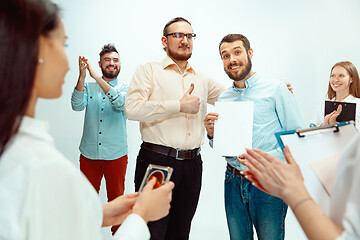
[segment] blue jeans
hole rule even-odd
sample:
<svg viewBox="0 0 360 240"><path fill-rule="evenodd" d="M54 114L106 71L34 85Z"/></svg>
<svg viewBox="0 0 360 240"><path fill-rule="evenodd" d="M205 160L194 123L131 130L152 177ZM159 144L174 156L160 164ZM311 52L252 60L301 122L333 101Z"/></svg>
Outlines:
<svg viewBox="0 0 360 240"><path fill-rule="evenodd" d="M287 212L287 205L280 199L263 192L251 184L249 180L234 174L229 170L227 169L225 173L225 205L227 221L231 240L248 240L253 239L253 224L255 227L259 240L265 239L268 240L283 240L284 238L285 217Z"/></svg>

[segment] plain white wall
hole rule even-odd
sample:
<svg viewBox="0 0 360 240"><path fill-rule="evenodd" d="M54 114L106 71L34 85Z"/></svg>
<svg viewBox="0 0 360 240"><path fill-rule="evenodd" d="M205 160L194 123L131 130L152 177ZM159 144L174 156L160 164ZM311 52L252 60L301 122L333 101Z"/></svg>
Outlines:
<svg viewBox="0 0 360 240"><path fill-rule="evenodd" d="M101 75L97 65L101 48L105 43L114 43L120 53L122 68L119 77L122 81L130 82L133 74L137 66L146 62L162 60L165 55L161 43L162 30L167 21L180 15L190 21L197 36L194 45L193 57L189 61L196 69L227 85L232 84L224 72L218 50L218 43L227 33L241 33L248 37L254 50L253 65L254 70L268 76L274 76L291 83L304 121L309 122L317 106L325 96L330 69L335 62L346 60L351 61L360 69L360 36L359 32L360 22L360 0L312 0L292 1L280 0L270 1L264 0L248 1L242 0L204 1L185 0L181 1L139 0L128 1L120 0L55 0L63 10L62 14L65 24L68 37L68 46L67 50L71 69L67 75L63 90L63 96L59 99L51 101L40 100L37 110L37 117L50 122L51 126L50 132L55 138L56 146L77 166L79 154L78 147L82 133L84 112L72 112L70 104L71 94L78 78L78 65L77 60L79 55L86 56ZM204 165L203 184L199 205L193 222L190 239L228 239L223 200L223 180L225 168L225 160L215 154L205 141L202 151ZM126 192L134 192L133 181L135 161L141 141L137 122L128 121L129 162L126 179ZM286 239L305 239L289 210L286 229ZM107 200L103 189L100 195L103 202ZM109 234L104 232L104 237L109 238ZM86 81L92 81L88 76Z"/></svg>

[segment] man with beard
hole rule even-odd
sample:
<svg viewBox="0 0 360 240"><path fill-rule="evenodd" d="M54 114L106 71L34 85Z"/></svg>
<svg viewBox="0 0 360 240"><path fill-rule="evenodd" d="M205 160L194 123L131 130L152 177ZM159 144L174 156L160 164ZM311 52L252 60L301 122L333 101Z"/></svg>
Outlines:
<svg viewBox="0 0 360 240"><path fill-rule="evenodd" d="M284 157L275 137L274 133L289 130L300 128L305 126L296 103L295 99L284 82L264 77L257 73L253 72L252 67L251 60L253 56L253 51L247 38L240 34L229 34L222 39L219 45L219 49L225 71L230 78L234 80L233 86L229 88L219 97L219 101L251 101L254 103L253 122L253 132L252 147L260 149L284 160ZM240 163L245 160L243 155L237 157L226 157L227 165L225 176L225 206L228 225L231 240L253 239L253 226L255 226L258 238L270 240L274 239L284 239L284 223L287 210L287 205L280 199L267 194L258 189L242 176L242 171L246 167ZM220 117L217 113L210 113L205 117L204 122L211 145L214 134L214 121Z"/></svg>
<svg viewBox="0 0 360 240"><path fill-rule="evenodd" d="M124 111L125 98L128 86L124 82L120 82L117 77L121 67L119 55L114 45L108 44L101 49L99 63L103 76L98 76L85 57L79 57L79 76L77 84L72 95L71 101L73 110L78 111L86 110L84 123L83 134L80 145L80 169L88 179L99 194L102 176L104 176L106 181L107 198L109 202L124 193L124 184L128 158L126 127L126 119ZM90 75L96 82L85 82L86 68ZM117 231L118 226L113 226L111 230L113 234Z"/></svg>
<svg viewBox="0 0 360 240"><path fill-rule="evenodd" d="M193 42L196 36L190 23L185 18L174 18L165 25L161 40L167 55L163 61L148 63L138 67L130 84L125 103L125 112L128 119L139 121L143 144L138 154L135 175L135 190L139 189L142 179L149 164L155 164L169 166L174 169L171 179L175 184L169 217L148 224L151 234L151 239L188 239L192 220L197 206L201 187L202 167L202 162L200 154L200 147L203 143L204 129L203 122L206 112L206 104L215 102L218 97L225 89L221 84L195 70L187 61L192 55Z"/></svg>

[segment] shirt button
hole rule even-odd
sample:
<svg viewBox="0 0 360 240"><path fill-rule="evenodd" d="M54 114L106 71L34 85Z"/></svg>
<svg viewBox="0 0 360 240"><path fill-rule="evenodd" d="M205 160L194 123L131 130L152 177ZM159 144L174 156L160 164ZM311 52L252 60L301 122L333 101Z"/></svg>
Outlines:
<svg viewBox="0 0 360 240"><path fill-rule="evenodd" d="M92 97L93 96L90 96L90 100Z"/></svg>
<svg viewBox="0 0 360 240"><path fill-rule="evenodd" d="M102 120L99 121L102 122Z"/></svg>
<svg viewBox="0 0 360 240"><path fill-rule="evenodd" d="M105 99L105 97L102 98Z"/></svg>
<svg viewBox="0 0 360 240"><path fill-rule="evenodd" d="M101 143L98 144L101 145Z"/></svg>
<svg viewBox="0 0 360 240"><path fill-rule="evenodd" d="M101 134L101 132L98 133Z"/></svg>
<svg viewBox="0 0 360 240"><path fill-rule="evenodd" d="M103 111L103 108L100 110Z"/></svg>

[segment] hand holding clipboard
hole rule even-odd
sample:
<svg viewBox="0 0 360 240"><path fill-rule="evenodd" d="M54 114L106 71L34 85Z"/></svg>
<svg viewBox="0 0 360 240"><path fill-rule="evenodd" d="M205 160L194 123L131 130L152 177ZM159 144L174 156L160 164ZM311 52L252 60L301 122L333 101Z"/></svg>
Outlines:
<svg viewBox="0 0 360 240"><path fill-rule="evenodd" d="M327 124L333 124L331 123L350 121L352 120L355 121L356 111L356 103L345 102L329 101L325 101L325 109L324 113L325 113L324 119L324 123Z"/></svg>

